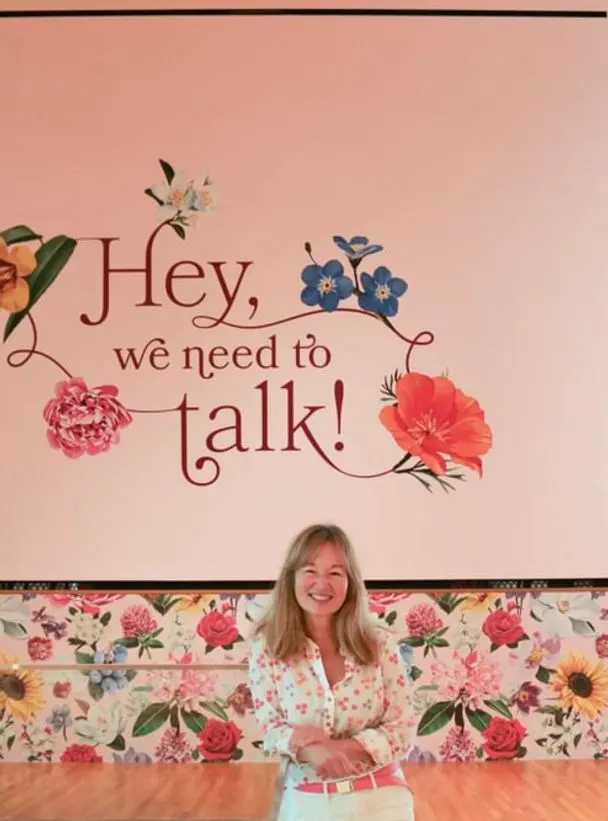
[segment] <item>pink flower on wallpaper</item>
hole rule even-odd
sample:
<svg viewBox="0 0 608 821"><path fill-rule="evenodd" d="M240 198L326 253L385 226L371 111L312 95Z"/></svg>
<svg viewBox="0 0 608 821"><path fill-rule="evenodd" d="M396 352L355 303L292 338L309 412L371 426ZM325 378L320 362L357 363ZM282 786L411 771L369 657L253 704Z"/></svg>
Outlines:
<svg viewBox="0 0 608 821"><path fill-rule="evenodd" d="M474 710L481 709L485 699L497 699L500 695L501 674L497 664L490 661L487 655L478 651L473 651L463 656L457 651L452 655L455 663L452 668L443 662L435 662L430 666L434 684L438 685L438 694L441 699L454 701L460 698L464 704Z"/></svg>
<svg viewBox="0 0 608 821"><path fill-rule="evenodd" d="M445 739L440 747L439 752L440 759L445 762L455 762L462 763L474 761L476 757L476 748L469 731L464 728L453 726L449 730Z"/></svg>
<svg viewBox="0 0 608 821"><path fill-rule="evenodd" d="M123 593L99 594L93 593L82 594L74 593L63 593L57 593L43 594L46 599L56 608L72 606L77 607L92 615L99 615L102 608L121 600L126 595Z"/></svg>
<svg viewBox="0 0 608 821"><path fill-rule="evenodd" d="M411 595L409 592L370 592L368 596L368 603L371 611L381 616L385 613L386 609L391 607Z"/></svg>
<svg viewBox="0 0 608 821"><path fill-rule="evenodd" d="M561 647L561 639L557 636L543 637L540 632L535 632L532 637L534 643L532 648L525 659L525 666L531 669L536 668L544 664L547 658L559 654Z"/></svg>
<svg viewBox="0 0 608 821"><path fill-rule="evenodd" d="M419 604L410 609L406 616L406 622L410 636L425 636L440 630L443 626L443 621L438 615L436 610L432 605L424 604Z"/></svg>
<svg viewBox="0 0 608 821"><path fill-rule="evenodd" d="M157 622L152 615L149 608L139 605L132 605L121 615L121 625L124 637L136 637L150 634L156 630L158 626Z"/></svg>
<svg viewBox="0 0 608 821"><path fill-rule="evenodd" d="M176 728L171 727L164 731L160 741L154 752L156 758L159 763L185 763L192 760L192 748L188 740L186 733L178 731Z"/></svg>
<svg viewBox="0 0 608 821"><path fill-rule="evenodd" d="M56 387L56 396L47 403L43 413L48 426L47 437L51 447L62 450L64 454L71 458L76 458L85 454L94 455L107 451L111 446L119 442L120 430L132 423L132 416L117 399L119 389L111 384L91 388L79 377L60 382Z"/></svg>
<svg viewBox="0 0 608 821"><path fill-rule="evenodd" d="M178 705L189 711L197 708L199 700L207 701L214 698L218 688L218 674L214 671L183 670L179 671L163 670L152 674L149 679L148 684L153 687L152 696L155 701L166 702L177 701Z"/></svg>
<svg viewBox="0 0 608 821"><path fill-rule="evenodd" d="M513 696L512 700L519 710L527 714L533 708L537 708L540 704L541 688L537 685L529 681L525 681L520 686Z"/></svg>

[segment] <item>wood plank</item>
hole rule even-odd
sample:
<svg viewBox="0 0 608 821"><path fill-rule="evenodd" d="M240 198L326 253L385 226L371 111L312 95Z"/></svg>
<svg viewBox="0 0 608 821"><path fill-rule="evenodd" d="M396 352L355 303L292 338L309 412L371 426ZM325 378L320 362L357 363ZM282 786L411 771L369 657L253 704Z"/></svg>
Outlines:
<svg viewBox="0 0 608 821"><path fill-rule="evenodd" d="M130 818L139 821L256 821L269 818L272 812L276 781L279 769L276 763L210 764L154 764L150 765L124 764L24 764L0 763L0 818L4 821L95 821L122 821Z"/></svg>
<svg viewBox="0 0 608 821"><path fill-rule="evenodd" d="M403 768L415 794L416 821L469 821L474 818L493 821L602 821L608 817L608 762L587 760L554 761L451 763L426 763L406 764Z"/></svg>

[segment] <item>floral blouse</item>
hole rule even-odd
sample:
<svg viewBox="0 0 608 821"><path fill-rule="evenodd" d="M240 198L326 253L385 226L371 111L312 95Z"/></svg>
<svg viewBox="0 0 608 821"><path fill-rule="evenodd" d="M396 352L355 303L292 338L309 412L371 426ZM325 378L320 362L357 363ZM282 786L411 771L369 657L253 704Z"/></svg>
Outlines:
<svg viewBox="0 0 608 821"><path fill-rule="evenodd" d="M293 724L313 724L321 728L332 738L352 737L362 744L375 763L361 772L374 771L394 761L405 760L410 744L409 689L405 666L391 635L386 629L378 628L380 654L377 664L365 667L345 656L345 676L331 688L327 679L319 650L315 643L308 639L306 656L294 664L287 664L270 657L262 637L252 639L249 660L249 675L255 713L263 735L264 751L289 758L285 786L292 786L301 782L321 780L310 764L295 761L289 743Z"/></svg>

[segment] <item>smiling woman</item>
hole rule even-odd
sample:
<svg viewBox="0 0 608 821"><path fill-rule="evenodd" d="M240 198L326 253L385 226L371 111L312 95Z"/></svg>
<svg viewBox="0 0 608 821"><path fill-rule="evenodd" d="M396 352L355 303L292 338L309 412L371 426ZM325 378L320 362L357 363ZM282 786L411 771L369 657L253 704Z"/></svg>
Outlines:
<svg viewBox="0 0 608 821"><path fill-rule="evenodd" d="M249 659L250 683L257 718L263 732L265 751L286 757L286 789L281 808L280 821L289 821L316 816L317 821L369 814L377 821L412 821L414 800L400 766L409 749L409 705L406 670L390 634L373 622L358 561L346 534L336 526L313 525L300 533L290 547L277 581L271 606L255 626Z"/></svg>

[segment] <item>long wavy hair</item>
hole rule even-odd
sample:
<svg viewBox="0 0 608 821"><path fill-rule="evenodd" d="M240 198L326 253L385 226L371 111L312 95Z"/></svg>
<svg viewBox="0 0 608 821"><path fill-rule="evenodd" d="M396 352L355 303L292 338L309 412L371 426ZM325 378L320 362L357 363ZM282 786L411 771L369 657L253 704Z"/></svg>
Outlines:
<svg viewBox="0 0 608 821"><path fill-rule="evenodd" d="M262 635L271 654L279 660L286 662L302 654L305 650L306 638L304 614L295 596L295 578L297 570L309 562L321 546L329 543L341 550L344 556L348 580L345 601L334 617L335 638L340 646L361 665L371 665L377 658L376 627L371 617L366 590L360 568L350 541L344 531L336 525L315 524L304 529L292 540L273 590L270 606L253 628L253 635Z"/></svg>

